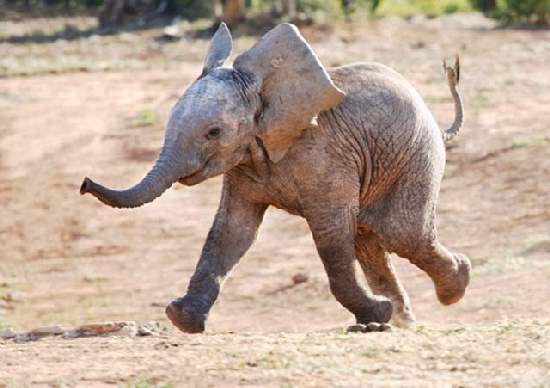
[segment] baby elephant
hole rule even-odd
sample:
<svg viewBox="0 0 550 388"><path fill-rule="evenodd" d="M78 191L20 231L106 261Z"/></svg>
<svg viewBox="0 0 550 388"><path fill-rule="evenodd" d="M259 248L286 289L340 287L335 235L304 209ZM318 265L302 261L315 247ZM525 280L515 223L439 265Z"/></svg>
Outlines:
<svg viewBox="0 0 550 388"><path fill-rule="evenodd" d="M434 221L436 203L445 165L445 141L456 135L463 122L463 106L458 90L459 66L445 67L455 105L456 119L449 129L441 131L424 102L412 86L398 73L381 64L363 63L326 70L295 26L283 23L270 31L250 49L236 58L232 68L222 67L231 52L233 39L223 23L211 41L202 73L177 102L167 124L164 144L157 161L141 182L126 190L112 190L85 178L80 193L90 193L107 205L117 208L134 208L154 200L175 183L194 185L224 173L223 189L219 208L185 295L167 305L166 314L175 326L187 333L203 332L209 311L218 297L223 280L252 244L267 207L271 205L306 219L328 276L331 291L337 300L354 315L358 323L371 327L388 322L393 315L393 323L399 326L414 326L415 320L408 297L390 262L390 251L408 259L432 278L439 301L447 306L461 299L469 282L470 262L466 256L449 251L438 239ZM367 293L356 280L355 260L360 264L374 295Z"/></svg>

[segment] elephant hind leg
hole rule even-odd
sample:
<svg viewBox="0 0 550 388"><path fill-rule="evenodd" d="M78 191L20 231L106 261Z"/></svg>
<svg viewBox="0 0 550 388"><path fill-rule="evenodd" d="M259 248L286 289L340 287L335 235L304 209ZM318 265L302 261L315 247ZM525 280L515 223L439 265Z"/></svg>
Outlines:
<svg viewBox="0 0 550 388"><path fill-rule="evenodd" d="M374 233L360 228L356 237L356 256L366 277L368 285L375 294L383 295L392 301L394 308L394 312L392 316L392 323L398 327L405 328L415 328L415 317L406 291L397 277L389 255L382 246L380 240Z"/></svg>
<svg viewBox="0 0 550 388"><path fill-rule="evenodd" d="M424 271L430 276L433 281L438 299L443 305L450 305L458 302L464 295L470 280L471 263L467 256L459 253L454 253L450 251L437 240L432 242L422 249L418 249L411 251L397 252L398 254L408 258L411 262Z"/></svg>
<svg viewBox="0 0 550 388"><path fill-rule="evenodd" d="M413 176L396 184L390 195L386 198L376 207L368 209L360 215L360 222L368 224L382 240L385 248L389 251L407 259L428 274L433 281L438 299L443 305L448 305L458 302L464 295L469 282L471 265L469 260L465 255L451 252L438 241L435 225L435 206L438 196L439 184L435 184L436 178L427 173L426 176Z"/></svg>

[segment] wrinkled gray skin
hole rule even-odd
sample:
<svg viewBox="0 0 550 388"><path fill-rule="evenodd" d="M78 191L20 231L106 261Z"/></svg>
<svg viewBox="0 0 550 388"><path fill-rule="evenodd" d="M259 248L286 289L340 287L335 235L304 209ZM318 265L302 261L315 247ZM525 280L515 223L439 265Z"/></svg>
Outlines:
<svg viewBox="0 0 550 388"><path fill-rule="evenodd" d="M231 51L231 35L223 23L212 41L201 77L194 82L173 108L166 130L165 143L156 164L142 181L128 190L118 191L108 189L85 178L80 193L90 193L108 205L121 208L136 207L152 201L177 181L185 185L195 185L213 176L225 174L220 205L186 294L167 306L166 313L173 323L185 333L203 332L208 313L218 296L223 281L253 242L267 206L274 206L306 219L327 273L331 291L337 300L363 324L388 322L394 309L393 322L400 326L413 326L415 321L408 297L394 272L389 255L393 251L418 266L432 278L439 300L447 306L460 300L469 281L470 262L465 256L451 252L439 242L435 228L435 208L445 163L444 139L454 136L462 123L462 102L457 90L458 68L446 68L458 115L450 130L441 131L420 96L402 76L383 65L366 63L325 70L311 49L294 26L284 23L268 33L256 45L236 59L233 68L221 68ZM354 263L357 259L375 295L369 294L357 283Z"/></svg>

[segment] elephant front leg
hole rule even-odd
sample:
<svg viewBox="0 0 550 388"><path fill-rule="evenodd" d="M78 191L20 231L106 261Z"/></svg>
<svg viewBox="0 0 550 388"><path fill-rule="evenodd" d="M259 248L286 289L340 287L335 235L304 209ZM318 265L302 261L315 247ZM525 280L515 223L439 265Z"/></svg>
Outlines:
<svg viewBox="0 0 550 388"><path fill-rule="evenodd" d="M329 281L330 290L337 300L354 315L358 324L365 325L365 331L372 331L371 327L376 326L382 331L386 326L381 324L389 322L392 314L392 303L386 298L367 294L364 288L358 283L355 272L355 214L346 208L332 211L328 213L320 214L308 218L308 222L312 231L316 246L325 268ZM355 326L353 330L358 330Z"/></svg>
<svg viewBox="0 0 550 388"><path fill-rule="evenodd" d="M218 297L222 283L231 270L252 244L266 208L266 205L253 204L248 202L238 195L231 195L231 190L224 187L221 203L213 225L210 231L194 273L191 278L186 295L171 302L166 308L166 314L173 324L182 331L188 333L199 333L204 331L208 313Z"/></svg>
<svg viewBox="0 0 550 388"><path fill-rule="evenodd" d="M396 274L389 255L383 247L379 238L375 234L368 230L363 228L359 228L356 239L356 256L366 277L369 286L374 293L385 296L391 300L393 304L394 310L392 318L392 323L401 328L415 328L415 318L408 295Z"/></svg>

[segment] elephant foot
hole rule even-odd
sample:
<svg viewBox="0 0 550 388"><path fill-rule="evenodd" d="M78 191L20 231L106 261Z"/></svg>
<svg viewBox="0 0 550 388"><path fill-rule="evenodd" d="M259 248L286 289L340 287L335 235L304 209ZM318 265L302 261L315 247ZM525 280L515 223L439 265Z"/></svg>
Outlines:
<svg viewBox="0 0 550 388"><path fill-rule="evenodd" d="M384 323L371 322L367 324L356 324L348 327L347 330L348 333L356 333L379 332L388 332L392 330L391 325Z"/></svg>
<svg viewBox="0 0 550 388"><path fill-rule="evenodd" d="M185 309L180 298L172 302L166 307L165 312L168 318L169 318L173 325L183 332L192 334L204 332L206 319L205 315L191 312Z"/></svg>
<svg viewBox="0 0 550 388"><path fill-rule="evenodd" d="M467 285L468 286L470 279L470 271L471 267L470 260L465 255L459 254L453 255L458 267L452 279L446 279L443 285L436 285L436 291L439 301L444 305L450 305L456 303L464 296Z"/></svg>
<svg viewBox="0 0 550 388"><path fill-rule="evenodd" d="M392 316L393 310L393 306L392 302L388 299L384 297L380 296L374 296L372 302L365 311L355 315L357 324L384 323L388 323Z"/></svg>

